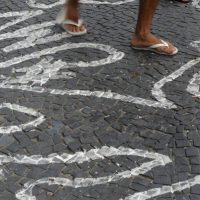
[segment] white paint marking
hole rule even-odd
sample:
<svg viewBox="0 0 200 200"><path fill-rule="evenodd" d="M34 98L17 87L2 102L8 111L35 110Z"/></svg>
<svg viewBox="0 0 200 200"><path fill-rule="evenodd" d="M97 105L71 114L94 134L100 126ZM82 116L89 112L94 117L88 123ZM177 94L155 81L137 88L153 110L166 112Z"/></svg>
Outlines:
<svg viewBox="0 0 200 200"><path fill-rule="evenodd" d="M162 79L155 84L152 90L152 95L160 102L165 105L168 105L168 107L174 107L174 103L166 99L166 95L165 94L162 90L162 89L166 83L171 82L181 76L184 72L200 62L200 57L194 60L189 61L188 63L184 65L180 68L168 76Z"/></svg>
<svg viewBox="0 0 200 200"><path fill-rule="evenodd" d="M192 3L192 4L195 8L200 9L200 0L193 0Z"/></svg>
<svg viewBox="0 0 200 200"><path fill-rule="evenodd" d="M100 159L102 160L108 158L106 157L121 156L135 156L152 159L154 160L150 162L148 162L149 166L153 163L157 165L159 162L161 166L162 165L165 165L171 162L170 158L167 156L160 154L156 153L152 153L145 150L136 149L132 149L123 147L116 148L114 147L102 146L104 147L92 149L88 151L81 152L77 152L74 154L70 154L64 153L60 155L55 153L51 154L47 157L44 157L40 155L34 155L30 156L24 155L17 155L13 157L11 156L4 155L0 155L0 165L6 164L8 163L25 164L36 165L55 164L64 163L66 164L77 163L81 164L82 163Z"/></svg>
<svg viewBox="0 0 200 200"><path fill-rule="evenodd" d="M22 22L30 18L43 14L43 11L42 10L39 10L35 11L28 11L12 12L4 13L0 13L0 18L5 18L12 17L16 18L14 20L5 24L1 26L0 27L0 31L1 31L16 24L20 22Z"/></svg>
<svg viewBox="0 0 200 200"><path fill-rule="evenodd" d="M0 87L10 89L16 89L30 91L39 93L43 93L45 92L57 95L83 96L90 96L115 100L120 100L120 101L132 103L146 106L164 108L169 109L176 108L176 105L168 100L167 100L165 95L162 89L166 83L170 82L181 76L184 72L200 62L200 58L190 61L186 64L168 76L162 79L155 84L152 90L152 94L158 101L149 100L138 97L134 97L130 95L122 95L114 92L108 91L107 92L101 91L74 90L66 90L52 89L40 87L32 87L35 85L42 85L46 83L50 79L55 79L59 70L62 68L85 67L96 66L100 65L97 60L90 63L85 63L81 62L77 63L66 63L60 60L52 64L46 65L43 61L34 66L30 67L31 68L26 70L27 74L20 77L16 77L16 79L11 78L6 78L2 83ZM6 65L0 63L0 66L11 66L12 62L8 61ZM31 82L32 79L33 84L30 86L24 84L30 82ZM33 57L29 55L24 57L28 59ZM48 50L48 51L49 54L52 51ZM17 60L19 60L15 59L15 64ZM56 64L57 68L54 67ZM20 63L22 61L19 59ZM106 62L101 62L104 63Z"/></svg>
<svg viewBox="0 0 200 200"><path fill-rule="evenodd" d="M53 32L51 28L48 28L53 26L57 23L54 21L50 21L52 22L44 22L40 24L31 25L27 27L23 28L20 29L13 32L10 32L3 34L0 35L0 40L4 40L8 39L17 38L26 37L26 39L17 42L3 48L4 53L5 52L9 52L21 49L32 47L36 45L43 44L45 44L51 42L62 40L62 39L71 37L71 35L70 35L65 32L64 33L51 35L49 34L53 34ZM50 35L51 36L48 36L46 35ZM46 36L48 37L44 38Z"/></svg>
<svg viewBox="0 0 200 200"><path fill-rule="evenodd" d="M199 88L200 84L200 72L196 73L190 81L188 86L187 89L187 91L191 94L195 96L193 97L200 97L200 92Z"/></svg>
<svg viewBox="0 0 200 200"><path fill-rule="evenodd" d="M36 198L32 193L33 188L37 185L43 184L54 185L58 185L71 187L76 188L93 186L107 183L120 181L120 180L137 176L141 174L145 174L152 169L158 166L164 166L171 162L172 162L169 157L161 154L155 153L151 153L147 151L138 149L134 150L129 148L125 148L123 147L117 148L104 146L100 149L93 149L87 152L78 152L73 155L65 154L60 155L54 154L50 155L47 159L40 156L33 156L29 157L25 156L12 157L6 156L1 156L0 159L2 164L11 162L23 164L36 164L63 163L67 163L69 164L74 162L78 163L82 163L88 161L99 159L104 159L108 157L119 156L137 156L145 158L153 159L153 160L142 164L142 165L133 169L117 173L109 176L96 178L75 178L74 180L70 180L65 178L59 178L53 177L45 178L38 180L34 182L33 181L26 183L24 188L16 193L16 198L22 200L36 200Z"/></svg>
<svg viewBox="0 0 200 200"><path fill-rule="evenodd" d="M199 89L200 83L200 72L199 72L195 74L194 74L192 79L189 82L189 84L186 90L191 94L195 96L193 97L200 97L200 87ZM200 53L200 40L196 41L194 41L190 43L191 46L195 48L197 48L197 49Z"/></svg>
<svg viewBox="0 0 200 200"><path fill-rule="evenodd" d="M12 32L8 32L0 35L0 40L4 40L8 39L17 38L25 37L29 36L30 33L34 31L48 27L54 26L55 25L55 21L52 21L48 22L44 22L40 24L29 25L29 26L21 28L17 30Z"/></svg>
<svg viewBox="0 0 200 200"><path fill-rule="evenodd" d="M68 79L76 76L76 74L71 72L66 72L60 73L59 70L64 68L67 67L66 63L61 61L62 60L55 61L52 65L51 62L53 59L53 57L47 57L35 65L32 66L28 68L26 67L18 69L13 68L13 76L15 76L15 78L11 77L2 77L2 82L0 86L0 88L8 88L5 86L7 86L11 89L18 89L25 90L28 84L29 86L30 84L30 88L33 88L38 86L42 86L50 80L48 79L56 79L63 78ZM26 73L23 75L19 75L21 76L16 75L19 73Z"/></svg>
<svg viewBox="0 0 200 200"><path fill-rule="evenodd" d="M195 48L197 48L197 49L200 53L200 40L196 41L194 41L190 43L191 46Z"/></svg>
<svg viewBox="0 0 200 200"><path fill-rule="evenodd" d="M191 179L184 181L173 184L171 185L173 186L164 186L160 188L156 188L148 190L148 191L136 193L136 194L127 197L123 200L147 200L153 198L169 193L173 193L182 191L186 189L189 189L194 186L200 184L200 177L199 175Z"/></svg>
<svg viewBox="0 0 200 200"><path fill-rule="evenodd" d="M21 112L22 112L31 116L37 117L36 118L36 119L30 122L24 124L8 126L4 127L0 127L0 134L9 134L17 132L22 131L28 128L36 127L45 121L45 120L44 116L40 113L36 111L33 109L18 105L14 104L6 103L2 103L4 104L0 104L0 109L7 108L14 111Z"/></svg>
<svg viewBox="0 0 200 200"><path fill-rule="evenodd" d="M57 2L50 4L37 3L37 0L28 0L27 3L29 6L33 8L48 9L61 5L63 5L65 2L65 0L58 0ZM80 3L86 4L103 5L120 5L132 2L136 1L134 0L120 0L113 2L105 1L89 0L81 0Z"/></svg>
<svg viewBox="0 0 200 200"><path fill-rule="evenodd" d="M118 148L104 146L100 149L93 149L87 152L78 152L73 155L69 154L64 154L60 155L56 154L49 155L46 159L40 155L27 156L25 155L18 155L14 157L4 155L0 156L1 164L8 163L28 164L37 165L41 165L54 163L64 163L69 164L74 163L81 163L99 159L104 159L108 157L119 156L137 156L145 158L153 159L153 160L142 164L142 165L131 170L120 172L109 176L96 178L76 178L72 180L65 178L53 177L43 178L39 180L35 181L31 181L25 184L24 188L16 193L16 198L20 200L36 200L36 197L32 193L34 187L38 185L44 184L53 185L59 185L65 187L79 188L84 187L92 187L92 186L110 183L137 176L146 173L152 169L159 166L164 166L172 162L169 157L161 154L153 153L143 150L126 148L122 147ZM157 197L169 193L173 193L187 189L188 189L196 185L200 184L200 175L185 181L176 183L171 186L165 186L158 188L151 189L147 191L141 192L136 193L125 198L124 200L147 200L151 198Z"/></svg>
<svg viewBox="0 0 200 200"><path fill-rule="evenodd" d="M5 175L3 169L0 169L0 181L3 180L5 180Z"/></svg>
<svg viewBox="0 0 200 200"><path fill-rule="evenodd" d="M110 55L107 58L96 61L86 62L82 62L82 61L75 63L68 63L67 62L68 66L67 68L77 67L95 67L99 66L113 63L120 60L124 57L124 53L117 50L107 45L100 44L86 43L66 43L66 44L59 46L51 48L41 50L28 55L17 57L14 58L0 63L0 68L7 68L16 64L22 63L22 62L34 59L37 59L41 57L41 56L50 55L57 53L57 52L71 49L82 48L90 48L95 49L106 52Z"/></svg>
<svg viewBox="0 0 200 200"><path fill-rule="evenodd" d="M3 85L2 88L10 89L14 89L27 91L39 93L50 93L56 95L63 95L76 96L93 97L109 99L114 100L118 100L124 102L138 104L138 105L154 107L161 108L169 109L174 108L156 101L153 101L145 99L138 97L134 97L130 95L123 95L113 92L110 91L106 92L102 91L98 91L78 90L66 90L52 89L41 87L35 87L24 85L20 86L12 85Z"/></svg>

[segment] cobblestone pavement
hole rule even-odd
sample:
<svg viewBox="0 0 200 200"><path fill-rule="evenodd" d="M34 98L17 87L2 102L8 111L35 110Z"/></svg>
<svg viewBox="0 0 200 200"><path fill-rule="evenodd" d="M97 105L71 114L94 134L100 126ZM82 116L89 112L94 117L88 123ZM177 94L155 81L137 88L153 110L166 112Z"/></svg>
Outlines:
<svg viewBox="0 0 200 200"><path fill-rule="evenodd" d="M99 1L83 0L82 5L83 17L87 23L89 34L81 37L71 37L62 31L55 23L55 16L62 6L63 1L49 0L1 0L0 11L0 140L0 200L153 200L200 200L200 93L199 89L200 79L199 69L200 65L200 6L198 0L188 5L162 0L154 20L153 32L162 37L174 42L179 48L179 54L173 57L158 56L152 53L133 51L130 46L130 39L137 17L138 1L130 0L120 0Z"/></svg>

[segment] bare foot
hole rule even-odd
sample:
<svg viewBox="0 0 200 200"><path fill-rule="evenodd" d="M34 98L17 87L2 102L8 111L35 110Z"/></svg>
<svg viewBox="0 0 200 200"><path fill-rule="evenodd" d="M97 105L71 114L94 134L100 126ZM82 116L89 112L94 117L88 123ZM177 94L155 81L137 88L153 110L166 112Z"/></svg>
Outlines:
<svg viewBox="0 0 200 200"><path fill-rule="evenodd" d="M78 5L72 3L74 2L70 1L69 1L67 5L65 6L66 12L66 16L64 17L68 20L70 20L78 24L80 18ZM76 33L85 31L86 29L84 25L85 24L83 24L79 26L69 24L65 24L67 25L64 25L68 31Z"/></svg>
<svg viewBox="0 0 200 200"><path fill-rule="evenodd" d="M146 36L142 37L135 34L132 39L131 42L132 46L138 48L138 49L140 48L144 48L149 47L156 44L162 44L162 41L158 38L151 34L149 34ZM158 47L154 49L157 53L163 54L172 55L176 53L177 53L177 48L172 44L168 42L167 43L168 46L166 46Z"/></svg>

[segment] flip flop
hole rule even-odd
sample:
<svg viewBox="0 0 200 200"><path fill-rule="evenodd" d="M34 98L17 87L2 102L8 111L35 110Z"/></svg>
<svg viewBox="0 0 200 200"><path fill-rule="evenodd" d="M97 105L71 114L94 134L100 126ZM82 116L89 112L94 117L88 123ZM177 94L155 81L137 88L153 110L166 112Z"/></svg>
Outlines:
<svg viewBox="0 0 200 200"><path fill-rule="evenodd" d="M79 36L83 35L87 33L87 30L85 29L82 31L74 32L69 30L66 26L67 25L73 25L79 28L83 25L83 21L80 19L79 18L78 23L75 22L71 20L66 20L64 21L60 24L63 29L68 33L74 36Z"/></svg>
<svg viewBox="0 0 200 200"><path fill-rule="evenodd" d="M66 26L67 25L72 25L79 28L84 24L82 19L80 19L79 18L78 23L68 19L65 19L65 17L66 13L64 9L62 9L58 15L56 19L57 24L58 24L68 33L74 36L79 36L83 35L87 33L87 29L85 29L82 31L74 32L69 30Z"/></svg>
<svg viewBox="0 0 200 200"><path fill-rule="evenodd" d="M150 51L158 54L165 55L174 55L178 53L178 49L176 47L175 51L170 54L170 53L163 52L158 50L158 48L163 47L169 47L169 45L166 41L162 40L159 40L162 42L154 45L152 45L148 47L136 47L132 45L132 48L137 50Z"/></svg>

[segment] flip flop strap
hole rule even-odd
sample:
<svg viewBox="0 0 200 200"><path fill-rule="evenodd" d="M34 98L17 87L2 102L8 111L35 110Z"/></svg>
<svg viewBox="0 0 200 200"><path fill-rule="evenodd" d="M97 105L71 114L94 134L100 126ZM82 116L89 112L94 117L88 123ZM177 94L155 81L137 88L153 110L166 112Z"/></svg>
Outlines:
<svg viewBox="0 0 200 200"><path fill-rule="evenodd" d="M76 22L75 22L71 20L66 19L68 20L63 21L62 24L65 25L73 25L77 27L81 27L83 24L83 20L79 19L77 24Z"/></svg>
<svg viewBox="0 0 200 200"><path fill-rule="evenodd" d="M156 49L160 47L169 47L168 43L163 40L161 40L161 43L153 45L152 45L148 48L155 49Z"/></svg>

